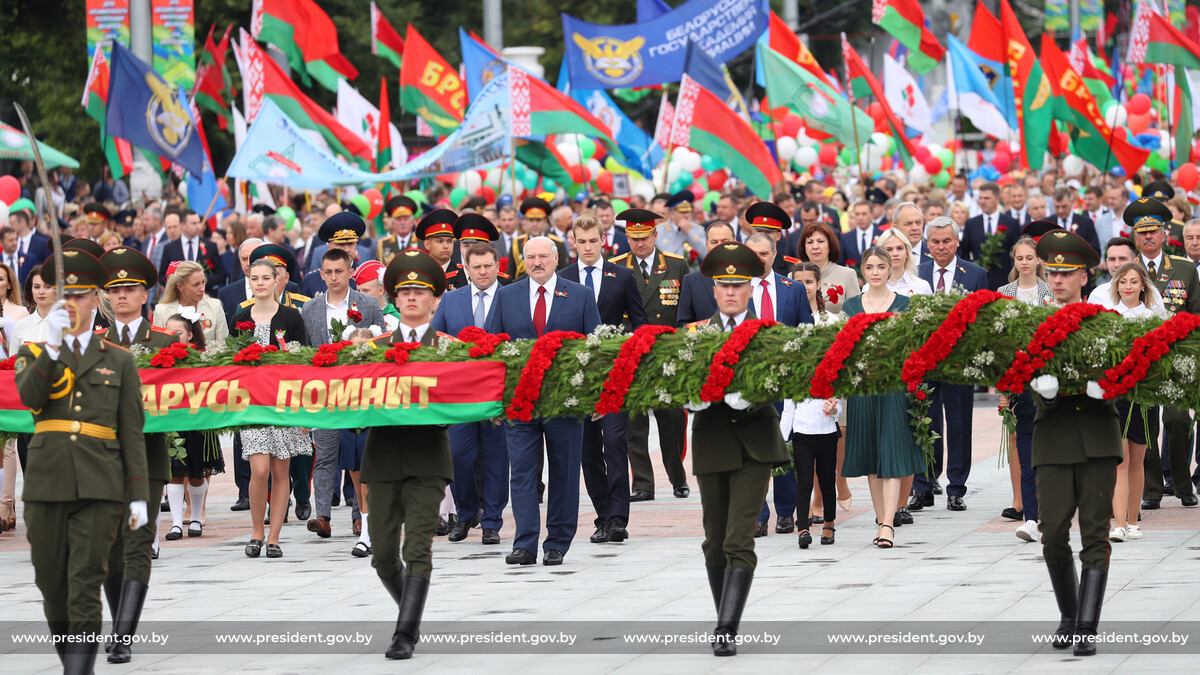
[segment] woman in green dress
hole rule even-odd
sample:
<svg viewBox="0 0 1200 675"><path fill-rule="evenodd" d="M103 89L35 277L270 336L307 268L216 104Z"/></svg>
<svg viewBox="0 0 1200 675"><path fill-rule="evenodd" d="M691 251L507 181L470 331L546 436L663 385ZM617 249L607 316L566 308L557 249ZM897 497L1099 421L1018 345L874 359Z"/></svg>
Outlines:
<svg viewBox="0 0 1200 675"><path fill-rule="evenodd" d="M880 548L892 548L894 536L893 520L899 501L902 480L924 470L924 458L916 443L909 425L908 402L904 391L885 394L849 397L847 414L847 438L843 474L847 477L866 476L875 512L878 531L873 543ZM842 312L848 318L863 313L901 312L909 307L909 298L890 290L887 283L891 269L891 259L887 251L877 246L867 249L862 255L860 268L868 287L861 295L850 298L842 305Z"/></svg>

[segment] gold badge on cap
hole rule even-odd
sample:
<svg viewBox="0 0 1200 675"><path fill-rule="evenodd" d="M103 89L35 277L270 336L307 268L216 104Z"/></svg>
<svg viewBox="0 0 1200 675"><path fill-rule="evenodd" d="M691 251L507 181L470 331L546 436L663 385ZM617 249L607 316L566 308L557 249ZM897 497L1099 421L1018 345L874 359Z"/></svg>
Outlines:
<svg viewBox="0 0 1200 675"><path fill-rule="evenodd" d="M73 274L69 274L66 278L67 283L71 284L75 284L78 280L77 275Z"/></svg>
<svg viewBox="0 0 1200 675"><path fill-rule="evenodd" d="M1065 261L1065 257L1061 254L1057 254L1055 257L1055 263L1061 264Z"/></svg>
<svg viewBox="0 0 1200 675"><path fill-rule="evenodd" d="M118 278L124 279L124 278L128 277L128 273L127 270L121 269L117 274Z"/></svg>
<svg viewBox="0 0 1200 675"><path fill-rule="evenodd" d="M731 264L726 267L726 272L729 274L733 274L737 271L737 267Z"/></svg>
<svg viewBox="0 0 1200 675"><path fill-rule="evenodd" d="M416 250L410 250L405 252L406 257L407 256L415 256L420 254L420 252Z"/></svg>
<svg viewBox="0 0 1200 675"><path fill-rule="evenodd" d="M129 249L119 248L121 249L116 249L111 252L115 255L124 255L128 250Z"/></svg>
<svg viewBox="0 0 1200 675"><path fill-rule="evenodd" d="M406 279L411 280L416 280L418 277L418 273L414 271L410 271L407 275Z"/></svg>
<svg viewBox="0 0 1200 675"><path fill-rule="evenodd" d="M739 248L739 244L732 243L724 244L724 248L727 250L736 250Z"/></svg>
<svg viewBox="0 0 1200 675"><path fill-rule="evenodd" d="M1053 235L1057 238L1063 238L1067 236L1067 232L1065 231L1060 230L1053 233Z"/></svg>

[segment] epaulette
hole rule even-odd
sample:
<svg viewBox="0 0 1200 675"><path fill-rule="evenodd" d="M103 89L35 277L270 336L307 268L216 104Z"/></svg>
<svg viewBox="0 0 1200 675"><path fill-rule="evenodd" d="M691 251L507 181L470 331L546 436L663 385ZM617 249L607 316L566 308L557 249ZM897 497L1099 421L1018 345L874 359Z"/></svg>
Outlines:
<svg viewBox="0 0 1200 675"><path fill-rule="evenodd" d="M300 304L306 303L313 298L297 293L288 293L288 297L295 301L302 303Z"/></svg>
<svg viewBox="0 0 1200 675"><path fill-rule="evenodd" d="M783 258L784 261L789 264L796 264L802 261L798 259L790 256L784 255Z"/></svg>
<svg viewBox="0 0 1200 675"><path fill-rule="evenodd" d="M245 308L251 306L255 303L255 298L250 298L239 304L239 308Z"/></svg>
<svg viewBox="0 0 1200 675"><path fill-rule="evenodd" d="M630 253L626 252L612 258L608 260L614 264L618 263L622 263L629 257Z"/></svg>
<svg viewBox="0 0 1200 675"><path fill-rule="evenodd" d="M171 336L176 336L175 332L165 328L152 325L150 327L150 331Z"/></svg>
<svg viewBox="0 0 1200 675"><path fill-rule="evenodd" d="M131 353L130 349L122 346L116 342L107 339L103 341L109 345L117 348L128 353Z"/></svg>
<svg viewBox="0 0 1200 675"><path fill-rule="evenodd" d="M507 273L503 272L499 272L498 271L497 276L503 278L508 279L512 278Z"/></svg>
<svg viewBox="0 0 1200 675"><path fill-rule="evenodd" d="M458 275L458 271L457 269L453 271L449 271L445 272L445 276L447 280L452 279Z"/></svg>
<svg viewBox="0 0 1200 675"><path fill-rule="evenodd" d="M1172 255L1167 256L1171 258L1179 261L1187 263L1192 264L1194 263L1189 258L1180 256Z"/></svg>
<svg viewBox="0 0 1200 675"><path fill-rule="evenodd" d="M385 342L389 341L392 335L392 332L386 332L372 339L370 343Z"/></svg>
<svg viewBox="0 0 1200 675"><path fill-rule="evenodd" d="M93 331L94 336L95 335L101 335L107 332L107 328L100 328Z"/></svg>
<svg viewBox="0 0 1200 675"><path fill-rule="evenodd" d="M680 260L686 260L683 256L664 251L662 251L662 255L666 257L672 258Z"/></svg>
<svg viewBox="0 0 1200 675"><path fill-rule="evenodd" d="M697 333L699 328L705 324L709 323L709 320L701 320L692 322L685 325L685 328L689 334Z"/></svg>

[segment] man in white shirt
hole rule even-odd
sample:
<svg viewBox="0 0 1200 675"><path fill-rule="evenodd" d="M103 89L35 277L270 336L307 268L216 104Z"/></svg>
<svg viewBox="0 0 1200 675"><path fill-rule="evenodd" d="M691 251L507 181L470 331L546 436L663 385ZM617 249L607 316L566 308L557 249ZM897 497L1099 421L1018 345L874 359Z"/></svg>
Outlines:
<svg viewBox="0 0 1200 675"><path fill-rule="evenodd" d="M1114 215L1111 209L1104 204L1103 192L1099 186L1089 186L1084 190L1083 201L1086 214L1092 221L1098 241L1104 242L1120 233L1114 231Z"/></svg>
<svg viewBox="0 0 1200 675"><path fill-rule="evenodd" d="M1136 250L1134 242L1126 237L1116 237L1108 240L1106 255L1104 262L1111 275L1123 265L1135 260ZM1088 303L1100 305L1110 309L1117 305L1111 295L1111 281L1096 286L1087 299Z"/></svg>
<svg viewBox="0 0 1200 675"><path fill-rule="evenodd" d="M1005 192L1007 196L1007 201L1006 206L1008 214L1016 221L1021 229L1032 221L1028 212L1027 205L1028 195L1023 185L1019 183L1011 183Z"/></svg>
<svg viewBox="0 0 1200 675"><path fill-rule="evenodd" d="M962 175L955 175L951 181L950 192L946 197L947 204L963 203L969 208L969 216L973 217L980 213L979 207L968 192L968 182L966 177Z"/></svg>
<svg viewBox="0 0 1200 675"><path fill-rule="evenodd" d="M893 212L892 225L906 236L912 248L913 259L919 265L928 255L928 249L924 246L925 220L922 210L913 202L903 202L897 206Z"/></svg>

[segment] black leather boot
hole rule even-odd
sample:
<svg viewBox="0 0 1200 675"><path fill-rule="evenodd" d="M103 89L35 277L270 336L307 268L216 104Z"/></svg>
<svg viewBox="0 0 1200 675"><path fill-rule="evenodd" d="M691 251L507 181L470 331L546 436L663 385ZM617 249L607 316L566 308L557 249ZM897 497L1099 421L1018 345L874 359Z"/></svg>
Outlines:
<svg viewBox="0 0 1200 675"><path fill-rule="evenodd" d="M381 582L395 602L398 609L402 602L404 579L403 568L402 571L391 578L381 578Z"/></svg>
<svg viewBox="0 0 1200 675"><path fill-rule="evenodd" d="M1078 609L1078 579L1074 566L1067 568L1047 567L1061 617L1051 645L1056 649L1066 649L1074 643L1076 620Z"/></svg>
<svg viewBox="0 0 1200 675"><path fill-rule="evenodd" d="M148 586L142 582L130 580L123 583L117 618L114 621L113 635L118 639L113 643L107 659L109 663L116 664L128 663L131 659L131 647L129 640L136 632L148 590Z"/></svg>
<svg viewBox="0 0 1200 675"><path fill-rule="evenodd" d="M393 641L386 653L388 659L407 659L411 658L415 645L419 640L419 627L429 587L429 580L422 577L410 575L406 577L396 630Z"/></svg>
<svg viewBox="0 0 1200 675"><path fill-rule="evenodd" d="M118 615L123 579L121 575L106 576L102 584L103 591L109 608L112 623L113 633L115 635L117 619ZM105 643L105 652L111 652L114 643L110 641Z"/></svg>
<svg viewBox="0 0 1200 675"><path fill-rule="evenodd" d="M734 656L738 652L734 640L748 596L754 572L744 568L727 568L725 572L721 601L718 611L718 623L714 632L717 638L711 645L715 656Z"/></svg>
<svg viewBox="0 0 1200 675"><path fill-rule="evenodd" d="M63 675L92 675L94 671L94 666L99 647L98 641L83 641L66 644L63 663Z"/></svg>
<svg viewBox="0 0 1200 675"><path fill-rule="evenodd" d="M723 587L724 585L725 568L720 568L706 567L710 588L713 596L715 608L719 611Z"/></svg>
<svg viewBox="0 0 1200 675"><path fill-rule="evenodd" d="M1079 593L1079 608L1076 626L1076 641L1074 651L1074 656L1090 656L1096 653L1095 639L1108 575L1107 569L1083 568Z"/></svg>

